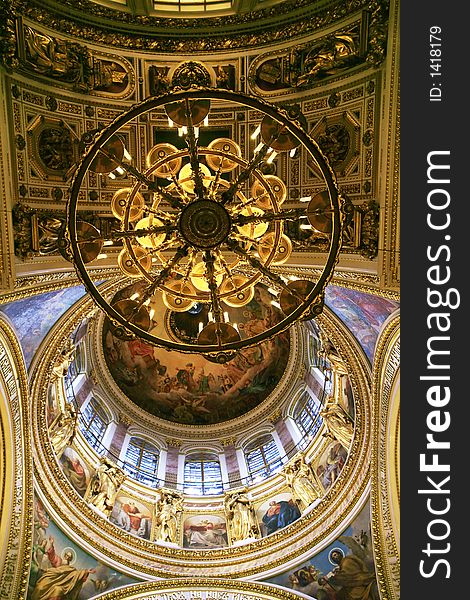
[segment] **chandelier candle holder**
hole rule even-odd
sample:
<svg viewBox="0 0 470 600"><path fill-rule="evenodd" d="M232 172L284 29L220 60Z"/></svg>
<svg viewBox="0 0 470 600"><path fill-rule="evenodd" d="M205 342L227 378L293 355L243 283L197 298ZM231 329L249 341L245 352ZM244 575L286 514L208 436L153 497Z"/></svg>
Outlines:
<svg viewBox="0 0 470 600"><path fill-rule="evenodd" d="M224 363L240 349L260 343L286 330L298 320L316 316L322 312L325 288L330 280L339 257L345 213L332 170L317 144L285 110L257 98L221 89L194 88L189 90L174 90L164 95L147 99L121 115L97 135L86 151L76 170L67 207L67 219L61 242L62 252L74 265L81 280L97 305L104 311L120 334L142 339L155 345L183 352L201 353L210 360ZM289 235L288 222L298 220L329 238L329 247L322 270L316 281L289 279L275 272L275 267L288 261L295 243ZM92 225L79 218L82 183L89 171L115 178L126 174L131 184L113 193L110 209L121 225L106 238ZM157 143L147 153L144 169L136 166L119 132L132 120L155 109L164 109L170 125L175 127L187 146L181 150L169 143ZM288 193L287 184L265 167L284 154L288 161L301 146L316 162L323 178L323 190L302 202L299 208L283 208ZM210 127L211 109L228 104L260 112L262 119L250 140L250 147L256 145L245 158L238 144L230 138L216 138L205 146L199 143L201 129ZM208 321L199 325L198 343L190 344L168 339L155 333L154 321L157 299L174 312L190 311L202 303L208 305ZM141 292L113 303L106 299L92 281L89 269L103 253L103 246L120 246L116 261L125 281L142 281ZM274 322L263 323L254 333L240 332L236 323L230 321L230 309L243 307L254 300L256 285L268 286L280 316Z"/></svg>

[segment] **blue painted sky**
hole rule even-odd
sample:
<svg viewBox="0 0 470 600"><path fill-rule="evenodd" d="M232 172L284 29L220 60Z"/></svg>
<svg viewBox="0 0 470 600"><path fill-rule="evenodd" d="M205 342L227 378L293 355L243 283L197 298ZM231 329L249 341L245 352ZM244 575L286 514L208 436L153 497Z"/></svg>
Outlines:
<svg viewBox="0 0 470 600"><path fill-rule="evenodd" d="M37 295L22 300L0 305L0 310L6 314L13 324L22 347L26 364L28 368L37 349L47 333L58 319L78 300L84 295L85 291L82 285Z"/></svg>

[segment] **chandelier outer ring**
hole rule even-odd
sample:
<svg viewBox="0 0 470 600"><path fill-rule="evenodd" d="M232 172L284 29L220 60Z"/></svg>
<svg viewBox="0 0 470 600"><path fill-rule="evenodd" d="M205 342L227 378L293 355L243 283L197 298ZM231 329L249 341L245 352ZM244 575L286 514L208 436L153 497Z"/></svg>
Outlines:
<svg viewBox="0 0 470 600"><path fill-rule="evenodd" d="M270 339L288 329L292 324L308 314L311 308L323 303L325 288L331 279L338 260L341 247L344 216L341 209L342 200L339 193L334 173L327 159L315 141L304 130L300 122L290 119L286 110L273 105L257 97L242 93L216 88L197 87L186 90L173 89L165 94L148 98L133 106L114 120L102 131L97 133L92 143L82 158L76 170L71 184L70 195L66 208L66 228L64 236L68 244L68 254L72 259L78 276L96 304L104 311L113 322L117 322L132 334L154 345L181 352L192 353L196 352L210 354L225 351L235 351L255 345ZM224 344L223 347L215 345L178 344L170 340L158 338L126 321L101 295L92 280L81 257L77 241L76 223L79 194L82 183L91 163L102 146L125 125L140 115L173 102L187 99L205 99L226 101L245 106L271 116L296 137L318 164L326 184L332 211L332 228L330 246L328 256L322 271L312 290L306 296L304 302L283 319L265 331L248 338Z"/></svg>

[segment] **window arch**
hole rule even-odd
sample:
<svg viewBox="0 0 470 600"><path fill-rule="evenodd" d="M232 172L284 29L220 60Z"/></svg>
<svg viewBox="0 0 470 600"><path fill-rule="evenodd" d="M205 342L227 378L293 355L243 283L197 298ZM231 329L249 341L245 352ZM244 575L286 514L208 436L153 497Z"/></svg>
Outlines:
<svg viewBox="0 0 470 600"><path fill-rule="evenodd" d="M216 454L206 453L194 453L186 456L184 467L184 481L183 488L184 492L193 495L208 495L219 494L223 492L223 488L221 468L219 458Z"/></svg>
<svg viewBox="0 0 470 600"><path fill-rule="evenodd" d="M319 415L322 405L321 401L317 397L313 396L306 390L305 390L299 399L293 411L293 418L303 437L304 446L308 442L311 437L317 433L321 426L322 422L322 417Z"/></svg>
<svg viewBox="0 0 470 600"><path fill-rule="evenodd" d="M80 415L79 422L79 429L92 448L96 450L99 454L103 454L107 450L102 444L102 440L109 424L110 420L105 410L97 399L92 397L83 410Z"/></svg>
<svg viewBox="0 0 470 600"><path fill-rule="evenodd" d="M76 346L73 360L70 365L67 374L71 381L74 381L80 374L85 373L86 369L86 364L85 343L84 339L81 339Z"/></svg>
<svg viewBox="0 0 470 600"><path fill-rule="evenodd" d="M266 478L276 471L282 464L282 462L278 447L272 435L268 434L257 438L245 447L245 457L249 474L253 480L258 480Z"/></svg>
<svg viewBox="0 0 470 600"><path fill-rule="evenodd" d="M123 465L123 469L134 479L139 482L152 487L158 487L158 478L157 474L159 462L160 453L158 448L144 439L137 437L131 437L128 444Z"/></svg>

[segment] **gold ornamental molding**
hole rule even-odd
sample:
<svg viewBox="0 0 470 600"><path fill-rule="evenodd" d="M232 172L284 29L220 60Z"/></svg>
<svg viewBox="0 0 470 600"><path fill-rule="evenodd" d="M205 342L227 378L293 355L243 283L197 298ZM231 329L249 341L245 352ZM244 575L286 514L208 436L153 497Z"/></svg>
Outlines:
<svg viewBox="0 0 470 600"><path fill-rule="evenodd" d="M32 466L27 376L22 352L17 338L9 322L0 313L0 544L0 598L20 599L26 597L32 542L32 511L33 497Z"/></svg>
<svg viewBox="0 0 470 600"><path fill-rule="evenodd" d="M398 600L400 596L399 516L400 487L399 480L400 395L399 391L400 369L400 317L395 312L385 323L376 347L376 358L374 363L372 392L374 421L373 428L371 505L372 513L371 523L374 543L374 551L379 588L382 600Z"/></svg>
<svg viewBox="0 0 470 600"><path fill-rule="evenodd" d="M197 25L194 19L143 15L116 10L88 0L65 0L58 2L51 0L12 0L12 14L20 15L33 24L70 35L90 43L124 48L128 50L188 54L261 47L287 39L298 38L314 30L318 30L347 19L352 14L367 10L377 32L370 42L372 47L370 61L376 63L381 61L386 50L382 28L386 24L388 16L388 3L377 0L347 0L339 3L333 0L325 3L317 3L310 0L288 0L260 10L222 16L197 18ZM4 61L10 66L13 59ZM113 35L117 29L120 35Z"/></svg>
<svg viewBox="0 0 470 600"><path fill-rule="evenodd" d="M81 284L74 270L25 275L16 277L14 290L0 292L0 303L7 303L23 299L28 297L61 289L76 286ZM336 270L331 284L372 294L397 301L401 299L398 291L389 289L385 290L376 287L379 283L379 276L353 271L340 271ZM287 268L277 267L276 272L281 274L287 272L298 276L313 277L317 274L315 269L305 267L289 266ZM119 274L117 269L100 268L93 271L93 277L98 280L114 278Z"/></svg>
<svg viewBox="0 0 470 600"><path fill-rule="evenodd" d="M7 91L7 79L0 70L0 135L2 142L0 145L0 290L13 288L15 274L13 248L13 240L11 216L11 199L13 196L13 190L15 178L12 172L10 159L12 150L10 146L10 139L8 129L8 123L9 107L7 103L8 94Z"/></svg>
<svg viewBox="0 0 470 600"><path fill-rule="evenodd" d="M165 580L149 583L138 584L114 591L98 596L99 600L297 600L307 596L267 584L239 581L223 580L212 578L199 578L194 578Z"/></svg>
<svg viewBox="0 0 470 600"><path fill-rule="evenodd" d="M384 133L386 137L384 145L384 161L382 178L384 182L384 209L381 213L382 217L379 247L384 248L385 252L378 252L381 263L383 285L389 288L398 288L400 280L400 231L399 227L400 185L400 160L400 91L399 68L400 55L399 50L400 11L399 0L391 3L389 29L388 52L385 84L387 92L384 102L386 106L384 125Z"/></svg>
<svg viewBox="0 0 470 600"><path fill-rule="evenodd" d="M165 578L197 577L203 568L206 573L229 580L238 577L247 577L280 570L288 561L305 559L323 548L352 521L369 485L369 469L371 454L370 368L367 360L354 337L327 308L321 318L321 325L347 365L356 405L356 418L355 433L348 459L337 481L312 510L287 527L266 537L243 545L207 550L195 550L163 546L127 533L97 514L73 489L63 474L49 441L46 417L47 383L52 363L66 339L74 329L93 309L92 300L85 298L75 304L57 323L44 340L36 354L31 371L31 389L36 478L41 493L47 500L48 509L57 524L71 533L79 544L94 549L101 560L131 574L139 573ZM110 294L114 284L103 284Z"/></svg>

